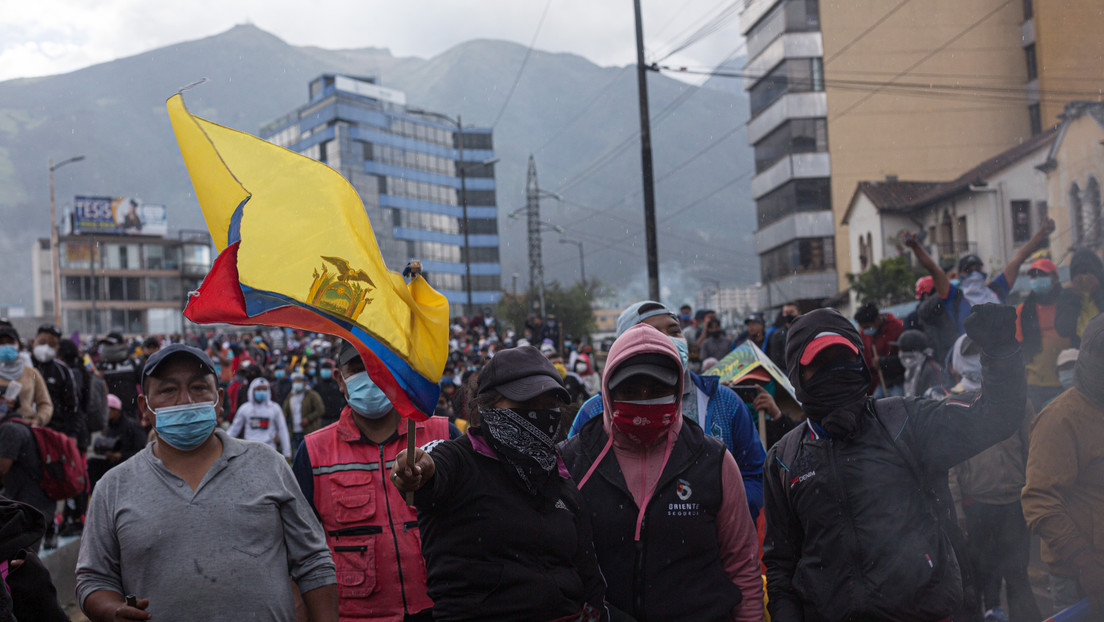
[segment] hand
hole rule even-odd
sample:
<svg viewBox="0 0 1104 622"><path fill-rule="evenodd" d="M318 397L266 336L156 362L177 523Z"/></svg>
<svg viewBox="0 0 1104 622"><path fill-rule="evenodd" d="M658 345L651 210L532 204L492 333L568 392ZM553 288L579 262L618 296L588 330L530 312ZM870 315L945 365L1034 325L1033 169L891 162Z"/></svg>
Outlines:
<svg viewBox="0 0 1104 622"><path fill-rule="evenodd" d="M105 456L109 461L114 462L119 462L122 460L122 456L121 452L106 452Z"/></svg>
<svg viewBox="0 0 1104 622"><path fill-rule="evenodd" d="M412 492L421 488L435 474L435 465L432 458L420 448L415 448L415 464L412 468L407 462L407 454L406 450L401 451L396 457L391 470L390 479L401 492Z"/></svg>
<svg viewBox="0 0 1104 622"><path fill-rule="evenodd" d="M1049 218L1042 222L1038 231L1034 234L1033 238L1035 238L1040 242L1055 231L1056 228L1055 221Z"/></svg>
<svg viewBox="0 0 1104 622"><path fill-rule="evenodd" d="M152 618L152 614L145 611L149 604L149 599L138 599L133 607L125 604L120 605L114 612L114 620L148 620Z"/></svg>
<svg viewBox="0 0 1104 622"><path fill-rule="evenodd" d="M1017 313L1014 307L1006 305L990 303L973 306L969 315L964 322L967 335L982 348L985 353L991 356L1005 356L1015 351L1019 345L1015 338Z"/></svg>
<svg viewBox="0 0 1104 622"><path fill-rule="evenodd" d="M911 249L915 249L920 247L920 241L918 236L915 232L907 231L903 231L899 234L899 238L905 246Z"/></svg>
<svg viewBox="0 0 1104 622"><path fill-rule="evenodd" d="M773 420L777 420L781 418L782 414L773 397L760 385L758 385L758 393L755 398L752 405L758 411L764 412Z"/></svg>

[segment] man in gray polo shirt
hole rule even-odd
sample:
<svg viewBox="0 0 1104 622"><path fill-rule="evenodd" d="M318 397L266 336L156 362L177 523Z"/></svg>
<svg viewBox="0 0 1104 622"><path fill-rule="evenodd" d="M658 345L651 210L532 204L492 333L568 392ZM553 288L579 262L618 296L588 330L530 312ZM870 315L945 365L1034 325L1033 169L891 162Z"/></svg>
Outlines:
<svg viewBox="0 0 1104 622"><path fill-rule="evenodd" d="M298 586L313 622L337 622L338 604L334 565L321 528L284 459L267 445L234 439L214 427L225 395L217 386L213 363L202 351L175 343L150 357L143 368L139 409L154 424L158 438L134 457L111 470L97 483L89 508L77 565L77 599L86 615L95 622L121 620L256 620L293 622L295 617L290 577ZM135 595L134 603L128 605L125 595Z"/></svg>

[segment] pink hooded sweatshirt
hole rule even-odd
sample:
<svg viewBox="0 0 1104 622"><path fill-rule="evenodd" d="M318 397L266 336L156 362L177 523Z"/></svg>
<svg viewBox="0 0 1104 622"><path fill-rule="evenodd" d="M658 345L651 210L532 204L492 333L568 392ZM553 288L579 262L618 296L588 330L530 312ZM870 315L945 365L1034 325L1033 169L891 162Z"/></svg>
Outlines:
<svg viewBox="0 0 1104 622"><path fill-rule="evenodd" d="M634 326L621 335L612 346L602 375L603 425L612 442L612 447L622 473L639 511L635 537L639 538L641 519L650 500L683 424L681 405L669 432L650 446L639 445L618 431L612 423L613 405L608 382L619 365L635 355L657 353L669 356L680 370L676 399L680 401L686 378L678 352L670 338L648 324L642 323ZM742 602L732 611L732 620L739 622L760 622L763 618L763 584L758 556L758 542L756 529L748 512L743 481L738 467L730 452L726 450L721 471L723 498L719 514L716 518L717 539L721 547L720 556L726 572L731 580L741 590ZM580 489L609 450L608 445L580 483Z"/></svg>

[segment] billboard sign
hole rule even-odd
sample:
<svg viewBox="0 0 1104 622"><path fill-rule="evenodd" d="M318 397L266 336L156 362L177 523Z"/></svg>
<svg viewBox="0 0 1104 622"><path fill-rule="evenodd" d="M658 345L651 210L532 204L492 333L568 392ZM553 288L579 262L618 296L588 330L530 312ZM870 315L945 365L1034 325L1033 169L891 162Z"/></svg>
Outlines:
<svg viewBox="0 0 1104 622"><path fill-rule="evenodd" d="M74 198L72 222L72 232L76 234L138 234L163 236L167 234L167 215L165 206L144 204L138 199L130 197L92 197L79 195Z"/></svg>

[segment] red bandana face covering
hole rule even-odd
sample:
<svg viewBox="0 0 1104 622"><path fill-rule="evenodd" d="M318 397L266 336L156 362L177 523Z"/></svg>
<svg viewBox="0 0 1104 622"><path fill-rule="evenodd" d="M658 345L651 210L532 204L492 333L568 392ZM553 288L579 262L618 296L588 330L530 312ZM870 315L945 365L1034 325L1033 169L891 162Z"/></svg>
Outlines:
<svg viewBox="0 0 1104 622"><path fill-rule="evenodd" d="M646 445L650 445L666 433L674 421L678 408L675 397L672 395L652 400L636 401L613 401L613 423L619 431L635 442Z"/></svg>

